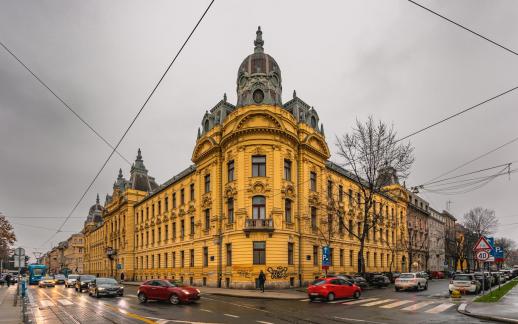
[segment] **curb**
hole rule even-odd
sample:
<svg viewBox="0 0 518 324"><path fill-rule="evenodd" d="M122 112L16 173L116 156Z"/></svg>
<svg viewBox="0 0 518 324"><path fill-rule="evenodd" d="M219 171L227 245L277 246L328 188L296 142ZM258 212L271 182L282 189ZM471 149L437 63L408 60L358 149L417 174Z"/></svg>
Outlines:
<svg viewBox="0 0 518 324"><path fill-rule="evenodd" d="M470 303L463 303L457 308L457 312L458 312L464 315L480 319L494 321L505 323L510 323L517 324L518 320L501 317L487 315L483 315L469 312L467 309Z"/></svg>

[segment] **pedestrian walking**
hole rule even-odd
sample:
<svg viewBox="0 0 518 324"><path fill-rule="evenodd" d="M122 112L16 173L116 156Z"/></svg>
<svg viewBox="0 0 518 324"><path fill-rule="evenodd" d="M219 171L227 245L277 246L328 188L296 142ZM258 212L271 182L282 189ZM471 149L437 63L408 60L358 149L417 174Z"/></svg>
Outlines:
<svg viewBox="0 0 518 324"><path fill-rule="evenodd" d="M265 285L266 277L263 271L261 269L258 279L260 288L262 292L263 293L264 293L264 289Z"/></svg>
<svg viewBox="0 0 518 324"><path fill-rule="evenodd" d="M11 276L12 275L8 274L5 276L5 280L7 284L7 287L10 287L11 281Z"/></svg>

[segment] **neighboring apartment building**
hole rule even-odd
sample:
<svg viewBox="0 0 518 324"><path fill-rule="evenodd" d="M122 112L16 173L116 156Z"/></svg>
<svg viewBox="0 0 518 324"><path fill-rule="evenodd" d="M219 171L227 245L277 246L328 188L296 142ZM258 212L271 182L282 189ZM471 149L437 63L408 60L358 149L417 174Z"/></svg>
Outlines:
<svg viewBox="0 0 518 324"><path fill-rule="evenodd" d="M432 208L429 208L430 212L430 216L428 219L429 241L429 251L428 266L427 270L434 271L443 271L448 268L445 262L445 216L441 213Z"/></svg>
<svg viewBox="0 0 518 324"><path fill-rule="evenodd" d="M451 214L447 211L443 210L442 214L444 215L445 229L444 233L445 241L444 243L445 247L445 263L447 266L446 271L454 271L456 268L457 253L456 252L456 233L455 226L456 218Z"/></svg>
<svg viewBox="0 0 518 324"><path fill-rule="evenodd" d="M430 215L429 203L414 193L409 192L409 202L407 212L407 217L408 239L406 244L408 251L411 268L412 271L423 271L427 270L428 262L430 256L429 247L429 230L428 226Z"/></svg>
<svg viewBox="0 0 518 324"><path fill-rule="evenodd" d="M358 232L362 230L360 188L349 172L329 161L330 153L317 111L294 94L292 99L282 104L281 70L271 55L264 54L262 34L258 29L254 53L245 58L238 70L237 105L227 102L226 96L204 115L191 159L194 164L159 186L148 176L139 150L129 181L124 179L121 172L104 206L97 204L92 207L84 229L86 244L84 272L140 281L151 278L175 278L199 285L245 288L254 287L261 269L267 276L267 285L271 287L287 287L305 284L322 275L322 236L329 234L331 265L328 272L357 272L359 242L345 228ZM408 194L394 176L385 188L390 189L384 196L375 196L376 207L383 220L370 232L364 251L366 271L408 271L408 257L406 251L395 248L398 242L406 239ZM92 210L100 216L91 218Z"/></svg>
<svg viewBox="0 0 518 324"><path fill-rule="evenodd" d="M70 236L66 242L65 248L63 253L64 255L64 266L68 269L68 273L80 274L83 273L84 243L84 233L77 233Z"/></svg>

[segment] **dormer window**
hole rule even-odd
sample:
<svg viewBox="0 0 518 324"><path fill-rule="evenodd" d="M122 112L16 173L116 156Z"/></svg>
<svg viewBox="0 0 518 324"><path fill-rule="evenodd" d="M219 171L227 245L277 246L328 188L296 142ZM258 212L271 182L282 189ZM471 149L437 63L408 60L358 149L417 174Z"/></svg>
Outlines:
<svg viewBox="0 0 518 324"><path fill-rule="evenodd" d="M311 116L310 122L311 120L311 126L314 128L318 127L317 126L317 122L315 116Z"/></svg>
<svg viewBox="0 0 518 324"><path fill-rule="evenodd" d="M209 125L209 121L207 118L204 123L204 131L207 132L208 132L210 128Z"/></svg>

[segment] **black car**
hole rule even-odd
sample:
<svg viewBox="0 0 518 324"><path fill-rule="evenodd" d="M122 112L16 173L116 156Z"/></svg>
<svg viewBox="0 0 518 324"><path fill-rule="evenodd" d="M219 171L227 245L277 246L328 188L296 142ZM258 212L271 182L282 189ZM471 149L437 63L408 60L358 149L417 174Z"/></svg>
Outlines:
<svg viewBox="0 0 518 324"><path fill-rule="evenodd" d="M83 292L83 290L88 290L88 284L92 281L96 279L96 277L92 275L81 275L76 279L75 290L78 292Z"/></svg>
<svg viewBox="0 0 518 324"><path fill-rule="evenodd" d="M390 281L388 277L384 275L378 274L376 274L372 276L371 276L369 281L368 279L368 284L370 285L378 288L387 287L390 285Z"/></svg>
<svg viewBox="0 0 518 324"><path fill-rule="evenodd" d="M491 284L492 280L489 276L488 273L476 272L473 274L475 275L475 279L480 282L482 288L483 286L484 290L488 290Z"/></svg>
<svg viewBox="0 0 518 324"><path fill-rule="evenodd" d="M340 275L336 276L338 277L353 283L363 289L367 288L368 286L367 281L363 277L355 275L340 274Z"/></svg>
<svg viewBox="0 0 518 324"><path fill-rule="evenodd" d="M118 283L115 279L111 278L96 278L88 284L88 291L90 296L94 296L98 298L102 296L123 296L124 292L124 287Z"/></svg>

